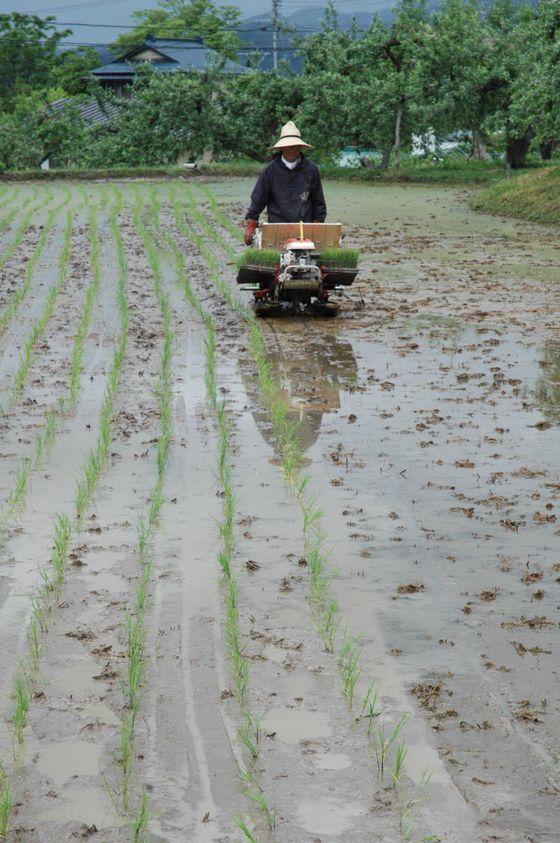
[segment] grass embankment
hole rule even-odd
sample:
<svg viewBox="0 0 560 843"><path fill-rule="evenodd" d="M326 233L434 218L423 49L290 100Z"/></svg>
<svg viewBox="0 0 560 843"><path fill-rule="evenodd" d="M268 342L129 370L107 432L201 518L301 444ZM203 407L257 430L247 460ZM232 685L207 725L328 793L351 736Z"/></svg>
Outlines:
<svg viewBox="0 0 560 843"><path fill-rule="evenodd" d="M503 181L476 195L471 201L471 208L494 214L501 214L541 223L560 224L560 166L554 166L522 175L512 180Z"/></svg>
<svg viewBox="0 0 560 843"><path fill-rule="evenodd" d="M355 182L441 184L490 184L503 181L506 177L506 168L502 161L445 160L432 162L421 159L410 158L404 160L398 172L394 168L384 171L378 165L370 169L361 167L342 167L328 163L319 163L323 177L328 179ZM194 168L181 166L99 168L95 169L67 169L11 171L0 173L0 181L17 182L36 180L76 180L154 178L192 179L202 176L215 178L242 177L257 177L269 159L261 161L241 160L203 164ZM541 162L531 162L527 168L538 169L545 165Z"/></svg>

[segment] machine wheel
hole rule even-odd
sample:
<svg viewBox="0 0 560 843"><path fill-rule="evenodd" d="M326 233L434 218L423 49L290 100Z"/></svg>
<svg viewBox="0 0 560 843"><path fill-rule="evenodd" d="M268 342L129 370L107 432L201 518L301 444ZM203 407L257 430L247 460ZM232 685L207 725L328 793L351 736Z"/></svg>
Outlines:
<svg viewBox="0 0 560 843"><path fill-rule="evenodd" d="M315 301L308 306L307 311L310 315L330 317L335 316L339 313L340 308L338 304L331 302L325 302Z"/></svg>
<svg viewBox="0 0 560 843"><path fill-rule="evenodd" d="M281 303L260 300L254 302L253 307L255 315L262 318L270 316L276 316L281 315L284 309Z"/></svg>

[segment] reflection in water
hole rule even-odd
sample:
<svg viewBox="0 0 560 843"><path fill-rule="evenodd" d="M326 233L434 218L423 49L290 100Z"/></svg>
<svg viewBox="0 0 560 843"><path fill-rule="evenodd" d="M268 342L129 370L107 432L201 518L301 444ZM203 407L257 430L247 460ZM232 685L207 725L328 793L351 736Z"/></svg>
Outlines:
<svg viewBox="0 0 560 843"><path fill-rule="evenodd" d="M306 338L304 342L301 336L278 335L275 351L270 352L269 357L274 375L281 388L281 393L289 408L288 419L298 423L303 451L312 446L318 437L323 414L340 407L340 391L351 387L357 380L357 366L351 343L340 341L334 336L327 333L318 340ZM274 448L274 436L264 412L258 409L259 401L255 382L251 379L245 379L245 387L254 407L253 415L265 440Z"/></svg>
<svg viewBox="0 0 560 843"><path fill-rule="evenodd" d="M543 368L543 374L537 381L535 388L535 399L543 413L548 418L556 420L560 420L560 345L550 345L543 348L543 356L540 364Z"/></svg>

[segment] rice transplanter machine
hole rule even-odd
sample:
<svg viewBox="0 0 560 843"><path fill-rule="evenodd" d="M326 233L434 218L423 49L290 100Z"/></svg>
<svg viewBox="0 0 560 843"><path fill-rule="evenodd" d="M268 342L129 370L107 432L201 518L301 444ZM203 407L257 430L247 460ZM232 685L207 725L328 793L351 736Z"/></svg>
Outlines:
<svg viewBox="0 0 560 843"><path fill-rule="evenodd" d="M300 223L266 223L256 232L252 246L240 257L237 282L242 288L253 291L257 315L265 315L292 306L302 310L309 308L324 313L336 313L339 308L328 300L331 292L351 285L357 274L358 250L340 248L341 225L337 223Z"/></svg>

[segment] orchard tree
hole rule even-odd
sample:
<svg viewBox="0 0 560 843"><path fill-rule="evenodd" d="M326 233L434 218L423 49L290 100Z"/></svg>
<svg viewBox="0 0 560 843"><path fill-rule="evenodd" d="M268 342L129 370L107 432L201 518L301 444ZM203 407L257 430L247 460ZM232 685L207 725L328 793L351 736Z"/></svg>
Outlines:
<svg viewBox="0 0 560 843"><path fill-rule="evenodd" d="M419 96L418 77L418 63L422 59L427 27L426 18L426 0L401 0L395 11L388 38L383 48L383 55L385 59L386 74L384 87L387 100L395 103L394 153L396 169L399 170L403 120L416 111L416 132L423 130L418 119L419 114L418 103Z"/></svg>
<svg viewBox="0 0 560 843"><path fill-rule="evenodd" d="M277 137L280 127L293 117L302 101L303 93L300 77L294 77L285 66L278 72L253 70L218 80L214 95L219 114L219 118L214 137L214 148L217 154L237 155L259 161L267 157L267 150Z"/></svg>
<svg viewBox="0 0 560 843"><path fill-rule="evenodd" d="M195 72L162 74L148 65L137 70L129 99L119 102L120 114L116 126L118 137L118 164L130 166L155 166L166 163L175 163L178 157L184 153L196 158L212 147L218 116L213 93L216 87L216 77L213 72L201 73Z"/></svg>
<svg viewBox="0 0 560 843"><path fill-rule="evenodd" d="M48 88L57 62L57 48L62 39L70 34L70 30L61 31L56 29L54 17L42 18L15 12L0 15L0 109L13 112L18 96L26 95L36 91L43 91Z"/></svg>
<svg viewBox="0 0 560 843"><path fill-rule="evenodd" d="M520 77L524 54L532 42L534 13L531 6L522 3L518 4L513 0L494 0L488 9L486 20L489 51L491 58L491 73L488 88L494 98L488 124L497 129L503 129L505 140L507 165L511 168L519 168L524 166L534 130L533 122L530 114L515 107L515 90Z"/></svg>
<svg viewBox="0 0 560 843"><path fill-rule="evenodd" d="M419 107L423 112L425 121L439 134L446 134L460 129L471 131L473 144L472 157L481 158L485 155L482 140L484 122L493 107L495 92L489 34L478 0L442 0L439 10L431 16L430 25L426 28L422 56L417 68L417 83L419 94Z"/></svg>
<svg viewBox="0 0 560 843"><path fill-rule="evenodd" d="M206 46L233 60L237 59L236 51L240 45L236 30L240 17L240 11L233 5L216 6L213 0L158 0L157 7L133 12L132 16L137 22L132 30L120 36L112 45L114 49L123 53L143 42L148 34L162 38L201 38Z"/></svg>
<svg viewBox="0 0 560 843"><path fill-rule="evenodd" d="M513 122L518 125L527 119L530 123L533 137L544 159L549 159L560 139L560 0L542 0L536 6L535 13L527 29L528 36L525 42L525 48L520 52L518 73L513 86L510 109Z"/></svg>

